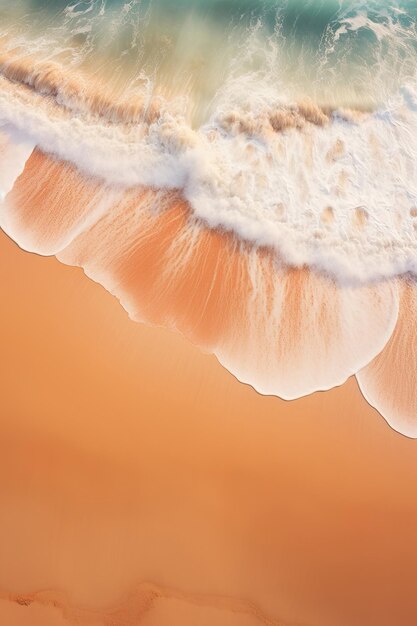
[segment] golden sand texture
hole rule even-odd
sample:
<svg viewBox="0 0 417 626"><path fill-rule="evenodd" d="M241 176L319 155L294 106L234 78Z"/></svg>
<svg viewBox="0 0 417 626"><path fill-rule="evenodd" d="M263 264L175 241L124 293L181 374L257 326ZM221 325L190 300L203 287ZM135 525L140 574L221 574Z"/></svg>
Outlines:
<svg viewBox="0 0 417 626"><path fill-rule="evenodd" d="M417 613L414 583L417 570L417 545L415 541L417 464L414 442L398 435L364 402L353 379L338 389L289 403L257 394L181 337L166 330L132 323L114 298L75 269L23 252L2 234L0 241L1 336L0 537L0 623L10 626L252 626L257 624L315 626L411 626Z"/></svg>

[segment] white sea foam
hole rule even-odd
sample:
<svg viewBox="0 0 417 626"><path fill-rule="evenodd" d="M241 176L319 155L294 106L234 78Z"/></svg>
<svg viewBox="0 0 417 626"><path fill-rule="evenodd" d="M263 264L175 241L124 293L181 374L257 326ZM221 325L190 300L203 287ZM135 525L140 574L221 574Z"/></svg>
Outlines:
<svg viewBox="0 0 417 626"><path fill-rule="evenodd" d="M417 273L417 98L413 86L409 85L383 109L354 118L333 113L329 123L322 125L309 124L276 132L262 123L274 113L271 108L237 111L225 124L223 112L213 115L211 122L200 129L192 130L184 117L172 115L168 107L156 122L132 127L105 123L96 119L57 114L52 107L30 107L14 87L0 90L0 120L12 126L20 135L15 154L24 154L34 145L76 165L83 171L119 186L149 186L157 188L179 188L197 216L211 227L222 227L257 245L275 247L287 263L294 265L310 265L342 278L366 281L408 272ZM297 108L283 103L280 111L290 111Z"/></svg>
<svg viewBox="0 0 417 626"><path fill-rule="evenodd" d="M338 385L357 372L364 393L396 429L416 437L414 368L415 282L391 277L417 272L417 91L414 23L400 11L375 10L377 2L359 3L356 11L340 9L336 22L329 24L315 62L308 64L299 52L298 76L314 68L313 80L289 83L285 65L285 44L279 31L266 38L259 23L252 27L211 102L203 109L212 112L198 125L185 96L175 99L169 89L156 89L150 76L119 88L116 81L107 90L84 69L45 56L45 39L16 53L10 44L0 58L0 138L5 148L0 156L1 226L21 247L83 268L86 274L117 297L133 319L174 327L211 352L240 379L263 393L290 399ZM72 35L86 35L80 57L94 44L85 7L77 3L67 13ZM361 37L373 63L352 62L352 35ZM397 379L392 376L391 366L402 372L403 389L399 403ZM93 1L95 18L100 19L99 4ZM232 238L212 230L233 232ZM338 92L342 80L349 84Z"/></svg>
<svg viewBox="0 0 417 626"><path fill-rule="evenodd" d="M12 188L15 181L22 172L27 160L34 149L34 144L30 142L28 138L20 134L14 129L10 127L0 125L0 156L3 152L7 152L7 158L2 159L2 165L0 169L0 201L3 201L7 194Z"/></svg>
<svg viewBox="0 0 417 626"><path fill-rule="evenodd" d="M302 50L297 55L297 71L300 76L312 70L316 94L325 98L338 89L343 75L350 84L344 95L363 91L365 82L370 101L380 103L369 113L349 112L339 106L310 115L299 106L300 84L289 84L285 70L287 43L278 25L274 34L267 37L259 22L239 35L240 48L212 102L210 118L198 126L191 124L186 108L159 96L157 114L141 116L141 110L125 94L124 101L112 104L108 96L95 98L96 110L89 110L93 98L71 64L57 73L56 66L31 64L21 36L6 41L7 55L19 44L18 65L12 70L7 56L0 62L0 123L13 128L20 137L10 167L18 173L19 153L26 154L27 146L37 146L60 159L70 161L82 171L120 188L137 186L181 190L195 215L210 227L223 228L256 245L274 247L288 264L299 266L305 264L336 276L339 280L365 282L409 272L417 274L417 82L413 74L416 69L415 26L398 5L398 11L381 8L376 2L342 5L333 22L329 22L316 58L308 65ZM63 34L97 23L100 31L102 14L100 3L94 2L85 7L77 2L66 10L63 23L50 35L60 54L69 44ZM353 36L362 36L369 59L362 64L352 60ZM128 10L106 16L108 27L133 19ZM47 37L34 38L34 48L44 61ZM149 108L153 80L149 79L142 97ZM76 51L86 56L93 40ZM5 181L14 179L4 170ZM3 183L5 193L11 187ZM130 44L139 45L137 37Z"/></svg>

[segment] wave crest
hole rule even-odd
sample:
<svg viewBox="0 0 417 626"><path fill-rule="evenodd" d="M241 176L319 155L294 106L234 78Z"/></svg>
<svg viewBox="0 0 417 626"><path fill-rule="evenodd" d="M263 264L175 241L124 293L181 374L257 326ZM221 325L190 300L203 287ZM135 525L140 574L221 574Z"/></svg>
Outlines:
<svg viewBox="0 0 417 626"><path fill-rule="evenodd" d="M120 90L90 74L50 58L6 44L0 56L0 190L2 199L0 225L21 247L83 268L86 274L117 296L132 318L175 328L216 356L231 372L263 393L292 398L340 384L355 373L365 394L395 428L410 436L416 436L415 418L416 392L403 360L414 355L414 277L417 272L417 89L413 77L377 108L329 106L307 97L292 98L267 70L235 74L214 97L209 118L202 124L192 124L187 103L165 91L136 85ZM369 20L346 19L333 35L333 45L351 32L370 27ZM382 55L388 31L390 57L398 48L390 46L399 26L388 22L374 32ZM390 376L394 365L404 372L405 389L400 402ZM333 50L328 42L324 67Z"/></svg>

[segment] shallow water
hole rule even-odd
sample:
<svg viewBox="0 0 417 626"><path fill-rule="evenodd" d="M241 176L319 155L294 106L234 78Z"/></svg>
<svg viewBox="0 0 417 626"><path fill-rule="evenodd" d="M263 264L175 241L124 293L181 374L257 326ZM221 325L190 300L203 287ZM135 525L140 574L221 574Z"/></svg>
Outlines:
<svg viewBox="0 0 417 626"><path fill-rule="evenodd" d="M415 290L413 275L417 273L417 156L416 9L413 3L349 2L227 3L103 2L20 3L2 8L0 51L0 113L3 204L0 225L22 248L83 267L86 274L117 296L133 319L173 327L219 358L237 377L263 393L293 398L338 385L370 364L387 347L390 357L384 367L384 381L392 363L409 373L411 365L403 355L404 329L413 325L414 310L402 293ZM412 437L417 431L413 415L417 400L414 387L396 402L397 384L389 392L389 401L381 397L381 368L372 365L358 376L364 393L395 428Z"/></svg>

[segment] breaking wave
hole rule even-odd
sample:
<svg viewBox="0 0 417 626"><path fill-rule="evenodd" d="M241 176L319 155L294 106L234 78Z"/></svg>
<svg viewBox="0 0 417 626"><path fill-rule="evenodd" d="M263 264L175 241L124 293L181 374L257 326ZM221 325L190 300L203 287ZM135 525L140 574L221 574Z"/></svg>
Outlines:
<svg viewBox="0 0 417 626"><path fill-rule="evenodd" d="M98 54L89 38L107 3L82 2L64 8L53 55L45 53L45 36L16 33L11 19L0 40L0 157L1 227L24 249L76 265L118 297L132 318L178 329L206 350L212 351L229 370L261 392L289 399L338 385L355 373L365 395L398 431L417 437L414 342L417 256L417 100L415 20L399 2L390 12L358 3L325 19L318 35L320 46L313 60L300 43L300 34L290 39L298 20L288 26L290 4L282 6L269 30L259 17L244 24L228 26L227 50L231 60L220 81L209 79L203 87L199 70L173 90L167 77L167 62L159 60L158 71L149 74L148 43L142 43L141 72L131 60L132 49L139 49L137 21L127 17L138 3L123 4L124 24L132 27L136 38L110 58L113 69L127 53L126 71L112 79L109 67L93 72ZM218 60L206 74L219 76ZM69 30L71 46L62 37Z"/></svg>

